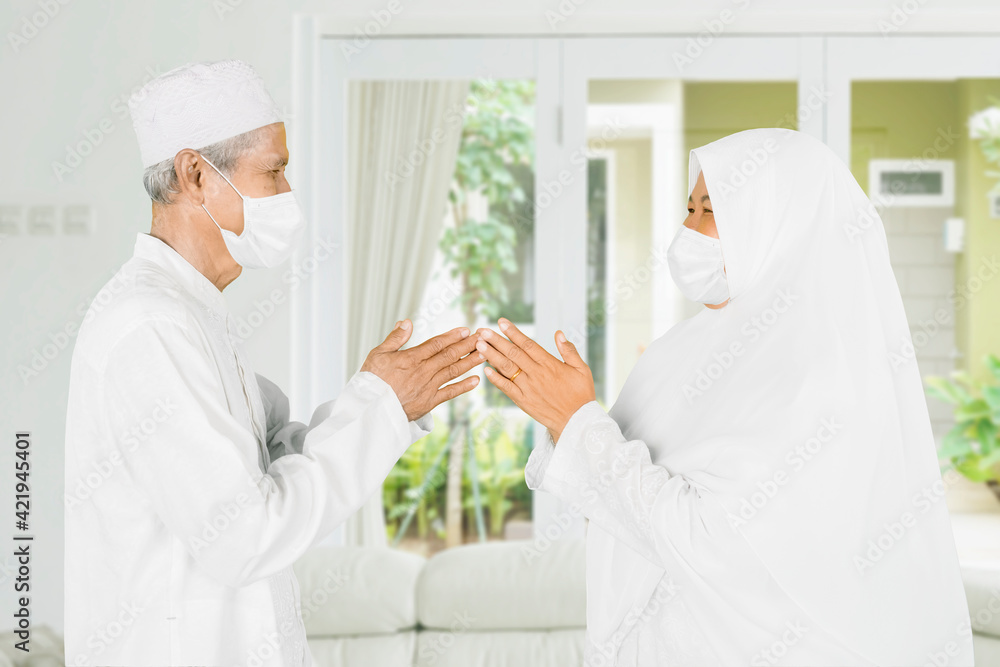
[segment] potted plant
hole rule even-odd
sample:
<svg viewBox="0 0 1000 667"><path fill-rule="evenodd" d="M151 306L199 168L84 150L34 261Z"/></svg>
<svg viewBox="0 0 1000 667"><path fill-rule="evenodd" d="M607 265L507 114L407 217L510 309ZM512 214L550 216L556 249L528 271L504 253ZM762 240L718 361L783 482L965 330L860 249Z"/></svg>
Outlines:
<svg viewBox="0 0 1000 667"><path fill-rule="evenodd" d="M1000 501L1000 359L995 355L987 355L986 364L992 376L992 381L977 383L965 371L954 371L949 378L930 376L925 378L928 395L954 405L955 426L943 437L938 458L948 460L953 468L972 481L986 483Z"/></svg>

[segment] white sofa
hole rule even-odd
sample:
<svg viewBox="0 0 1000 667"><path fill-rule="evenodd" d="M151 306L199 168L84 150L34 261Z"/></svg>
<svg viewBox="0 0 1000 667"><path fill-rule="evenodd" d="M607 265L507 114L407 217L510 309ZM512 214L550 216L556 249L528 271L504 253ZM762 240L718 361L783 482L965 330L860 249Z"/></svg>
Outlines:
<svg viewBox="0 0 1000 667"><path fill-rule="evenodd" d="M530 559L525 556L532 542L514 541L469 545L442 552L428 559L394 550L318 548L296 564L309 643L319 667L346 667L356 665L442 667L574 667L582 665L585 618L584 541L562 539ZM1000 667L1000 563L963 566L963 575L973 627L977 667ZM341 589L326 596L316 594L337 569L345 573Z"/></svg>
<svg viewBox="0 0 1000 667"><path fill-rule="evenodd" d="M961 569L974 632L973 639L977 667L1000 667L1000 564L991 562L979 564L968 563Z"/></svg>
<svg viewBox="0 0 1000 667"><path fill-rule="evenodd" d="M368 665L381 667L426 666L448 667L560 665L582 665L585 619L584 550L582 540L558 540L538 551L530 541L496 542L469 545L442 552L429 559L395 550L356 548L316 548L296 564L304 620L317 667Z"/></svg>
<svg viewBox="0 0 1000 667"><path fill-rule="evenodd" d="M584 541L562 539L537 552L530 541L514 541L469 545L445 551L429 559L394 550L359 548L315 548L296 564L304 620L317 667L454 667L574 667L582 665L585 617ZM963 576L973 625L977 667L1000 667L1000 564L964 565ZM55 667L63 665L60 636L42 625L33 629L31 657L12 650L12 634L0 632L0 667Z"/></svg>

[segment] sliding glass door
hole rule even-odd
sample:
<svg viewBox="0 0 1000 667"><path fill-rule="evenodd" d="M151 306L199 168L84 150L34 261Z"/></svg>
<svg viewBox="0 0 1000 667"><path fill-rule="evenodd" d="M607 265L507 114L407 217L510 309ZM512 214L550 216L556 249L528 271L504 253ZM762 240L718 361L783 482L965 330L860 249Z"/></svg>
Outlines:
<svg viewBox="0 0 1000 667"><path fill-rule="evenodd" d="M329 237L340 251L339 261L324 264L297 306L298 339L301 351L296 376L313 404L335 394L360 363L350 327L359 327L358 280L351 236L367 232L350 207L365 193L376 200L394 197L370 179L399 180L402 171L432 157L433 135L413 137L400 130L397 147L384 138L397 130L388 114L352 102L352 95L389 96L378 84L421 81L429 92L458 80L468 86L465 104L440 118L441 129L459 134L453 171L435 242L416 244L432 266L418 307L410 315L417 325L411 345L454 326L494 326L497 316L507 316L554 354L553 334L560 328L588 355L602 405L609 408L644 347L687 313L666 272L664 251L685 213L687 150L732 131L759 125L800 126L801 80L822 68L812 60L818 53L813 39L719 39L694 54L684 38L589 39L473 38L372 39L360 49L355 39L322 39L313 81L317 89L308 120L317 130L317 144L296 143L310 163L314 243ZM390 543L425 554L463 542L487 539L583 536L584 520L546 494L533 495L523 483L523 466L533 445L547 435L486 381L465 400L437 409L435 432L406 454L387 481L381 500ZM357 135L380 137L380 155L368 155ZM823 126L821 103L805 125L814 131ZM399 128L415 120L397 108ZM425 224L415 218L393 220L396 225ZM368 223L384 231L393 229L379 218ZM365 167L380 159L381 171Z"/></svg>
<svg viewBox="0 0 1000 667"><path fill-rule="evenodd" d="M350 153L359 128L381 134L374 118L351 117L351 90L378 82L462 82L469 87L459 113L443 121L458 143L447 196L432 244L418 244L432 266L418 307L409 315L421 324L413 343L454 326L494 326L497 315L509 317L554 354L553 333L560 328L587 354L602 405L609 409L635 363L649 343L696 309L675 290L665 263L665 250L686 215L688 152L693 148L749 127L787 127L810 133L833 147L850 164L852 146L878 146L877 137L852 122L852 115L883 93L874 85L855 87L858 80L952 79L1000 74L993 44L986 38L861 38L810 36L677 36L658 37L404 38L370 39L361 48L353 37L320 39L318 50L303 57L299 101L303 125L316 131L294 144L305 159L314 240L331 237L341 256L324 264L296 304L296 401L305 406L333 396L356 368L348 358L350 277L348 201L363 187L357 167L366 157ZM485 380L458 415L442 406L439 427L394 473L384 495L390 540L424 553L469 540L583 535L584 520L544 493L533 497L523 484L523 466L531 447L545 436L544 428L526 419ZM449 470L444 448L462 432L466 442L460 467ZM420 140L398 145L399 168L421 158ZM966 66L948 48L971 53Z"/></svg>
<svg viewBox="0 0 1000 667"><path fill-rule="evenodd" d="M549 214L535 206L536 171L546 163L538 148L553 141L557 79L540 62L554 62L555 43L529 39L373 40L360 51L352 40L327 39L322 42L319 111L322 138L315 158L322 163L323 185L315 201L314 234L334 234L345 253L325 282L316 281L313 347L337 373L313 375L312 386L318 397L335 393L360 364L362 351L380 343L369 321L389 304L400 313L386 321L408 316L415 324L409 347L457 326L497 328L496 318L507 317L529 335L536 336L539 252L534 234ZM434 409L435 430L405 453L383 486L382 511L389 544L425 555L463 542L532 537L532 494L524 484L523 469L536 434L533 423L484 377L474 392Z"/></svg>
<svg viewBox="0 0 1000 667"><path fill-rule="evenodd" d="M563 328L580 349L586 349L601 405L610 408L641 354L651 342L700 307L683 299L670 279L665 250L686 216L689 150L747 127L781 126L819 133L822 129L823 99L810 99L813 73L822 70L815 38L719 38L700 45L693 37L567 38L562 45L562 130L557 163L564 172L581 175L569 186L556 228L538 238L539 247L551 248L545 255L560 257L559 315L541 335L547 341L555 328ZM569 509L556 506L535 513L539 527ZM547 499L535 498L536 508L546 509Z"/></svg>

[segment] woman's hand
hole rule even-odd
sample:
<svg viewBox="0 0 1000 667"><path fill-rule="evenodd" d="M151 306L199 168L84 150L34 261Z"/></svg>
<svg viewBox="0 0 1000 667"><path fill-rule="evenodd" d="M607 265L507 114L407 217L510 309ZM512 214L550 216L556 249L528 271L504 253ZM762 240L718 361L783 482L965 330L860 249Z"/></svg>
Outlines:
<svg viewBox="0 0 1000 667"><path fill-rule="evenodd" d="M488 328L478 329L479 338L476 347L493 367L485 369L487 378L510 398L520 409L546 427L555 443L572 415L585 404L596 399L594 384L591 372L572 343L567 340L561 330L556 332L555 339L557 349L565 361L561 361L547 352L544 348L518 330L509 320L501 318L497 324L510 340Z"/></svg>

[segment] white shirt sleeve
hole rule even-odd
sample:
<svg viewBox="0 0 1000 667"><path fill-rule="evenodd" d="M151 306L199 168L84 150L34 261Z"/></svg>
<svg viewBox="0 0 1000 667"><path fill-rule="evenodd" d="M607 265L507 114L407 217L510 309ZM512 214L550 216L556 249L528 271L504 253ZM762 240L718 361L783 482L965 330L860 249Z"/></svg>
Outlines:
<svg viewBox="0 0 1000 667"><path fill-rule="evenodd" d="M207 573L228 585L239 586L273 574L294 563L309 548L353 514L374 494L408 445L427 432L409 422L391 386L370 372L357 372L337 399L320 406L308 428L279 418L268 419L268 430L287 451L263 473L257 461L258 448L254 435L230 413L218 369L201 331L171 318L155 317L140 322L117 341L106 358L100 388L111 440L122 450L123 467L167 528ZM123 448L114 436L149 423L154 411L165 415L136 447Z"/></svg>
<svg viewBox="0 0 1000 667"><path fill-rule="evenodd" d="M683 475L672 475L663 467L652 463L648 446L640 440L626 440L617 424L595 400L578 409L564 427L556 445L548 434L543 443L532 450L525 468L526 482L530 489L549 492L570 504L576 504L582 514L654 564L664 566L663 549L673 550L670 540L692 540L703 526L701 514L707 509L698 491Z"/></svg>
<svg viewBox="0 0 1000 667"><path fill-rule="evenodd" d="M321 403L314 411L308 426L300 422L290 420L289 400L279 386L259 373L255 373L265 410L267 434L267 446L271 462L284 455L294 453L301 454L306 434L330 415L333 409L336 399ZM433 419L430 412L419 419L410 421L409 426L412 438L414 442L433 431Z"/></svg>

